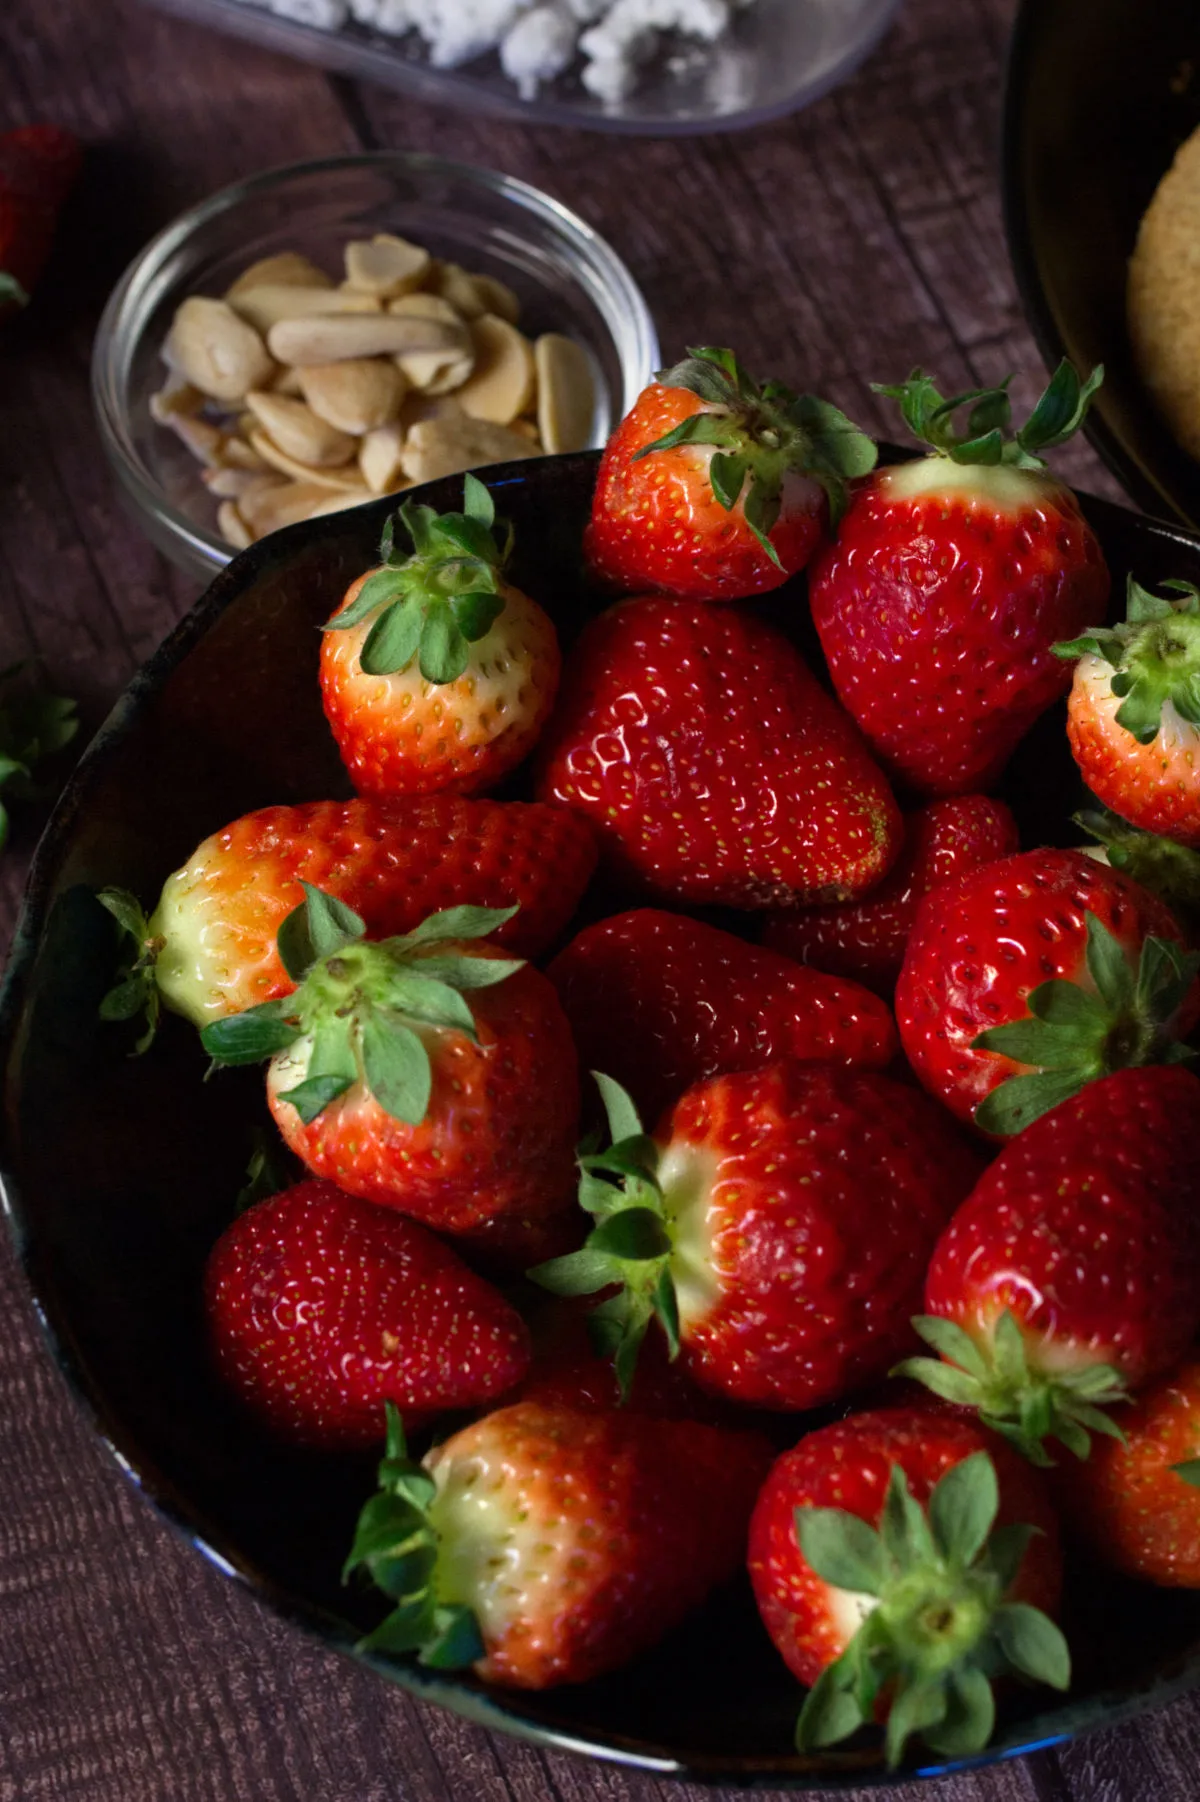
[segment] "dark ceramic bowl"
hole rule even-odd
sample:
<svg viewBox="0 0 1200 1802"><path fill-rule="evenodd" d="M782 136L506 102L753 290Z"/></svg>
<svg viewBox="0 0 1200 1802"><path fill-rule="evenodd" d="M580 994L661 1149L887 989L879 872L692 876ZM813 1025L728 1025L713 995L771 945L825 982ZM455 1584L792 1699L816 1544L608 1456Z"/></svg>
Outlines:
<svg viewBox="0 0 1200 1802"><path fill-rule="evenodd" d="M1022 298L1043 353L1051 367L1065 354L1082 370L1103 362L1107 375L1085 428L1096 448L1133 497L1150 512L1200 526L1200 465L1176 444L1133 366L1125 318L1126 269L1142 215L1181 142L1200 124L1200 38L1195 0L1023 0L1010 47L1004 127L1004 185L1009 248Z"/></svg>
<svg viewBox="0 0 1200 1802"><path fill-rule="evenodd" d="M4 1065L3 1192L18 1249L57 1358L122 1467L216 1565L308 1632L347 1654L373 1618L370 1600L340 1587L339 1572L359 1505L373 1486L373 1461L284 1453L247 1426L214 1382L203 1355L197 1284L206 1253L230 1215L257 1122L266 1120L259 1072L232 1072L202 1083L205 1060L192 1029L172 1018L148 1056L130 1060L120 1029L100 1025L95 1009L111 977L115 931L92 891L116 883L149 898L203 836L249 808L346 791L321 713L316 679L317 629L350 580L373 558L388 502L297 526L237 557L131 685L67 786L37 854L0 1012ZM800 1759L791 1747L798 1692L760 1627L746 1586L735 1586L654 1653L603 1682L536 1695L490 1692L471 1679L377 1661L380 1674L488 1726L655 1772L729 1784L821 1789L886 1780L874 1753ZM1068 1628L1077 1657L1077 1684L1065 1704L1032 1692L1009 1703L991 1758L1013 1754L1134 1713L1200 1682L1200 1597L1151 1590L1081 1569L1075 1575ZM579 545L596 463L585 455L488 471L489 484L517 527L516 579L547 604L568 640L590 607L579 578ZM1077 841L1069 816L1081 799L1058 712L1041 723L1013 764L1007 786L1029 843ZM1200 541L1103 503L1086 503L1121 586L1129 568L1149 583L1172 574L1200 580ZM805 615L802 589L783 590L768 609L778 621ZM458 504L457 478L428 490L433 505Z"/></svg>

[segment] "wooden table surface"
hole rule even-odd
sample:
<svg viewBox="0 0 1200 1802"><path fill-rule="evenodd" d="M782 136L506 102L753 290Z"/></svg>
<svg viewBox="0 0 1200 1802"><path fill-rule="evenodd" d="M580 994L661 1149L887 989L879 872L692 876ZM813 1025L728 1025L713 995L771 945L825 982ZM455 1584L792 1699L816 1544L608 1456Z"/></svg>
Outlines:
<svg viewBox="0 0 1200 1802"><path fill-rule="evenodd" d="M956 389L1019 370L1025 395L1042 376L1005 256L996 168L1001 71L1013 0L908 0L881 50L849 84L798 117L747 135L649 143L494 124L418 106L179 24L128 0L9 0L0 9L0 128L47 117L74 129L88 145L88 165L34 309L0 333L0 665L36 653L59 691L77 695L89 730L194 596L190 585L152 550L116 500L90 416L89 344L107 290L144 240L183 207L258 167L368 146L432 149L502 169L543 187L593 222L628 261L654 306L668 356L689 342L736 343L749 365L822 392L880 430L890 423L867 382L898 379L919 361ZM206 1565L152 1513L94 1443L41 1341L6 1243L0 1251L0 1802L524 1802L535 1797L651 1802L680 1788L500 1739L424 1707L296 1636ZM1200 1697L1060 1750L944 1782L946 1802L1146 1802L1197 1795ZM7 942L31 846L28 823L0 864L0 933ZM1063 453L1060 466L1082 486L1118 494L1084 443Z"/></svg>

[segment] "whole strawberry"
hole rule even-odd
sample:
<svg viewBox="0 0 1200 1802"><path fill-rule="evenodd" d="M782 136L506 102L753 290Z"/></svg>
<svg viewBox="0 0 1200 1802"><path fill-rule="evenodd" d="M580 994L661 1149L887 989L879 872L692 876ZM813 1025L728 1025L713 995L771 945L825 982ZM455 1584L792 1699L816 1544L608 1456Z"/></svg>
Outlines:
<svg viewBox="0 0 1200 1802"><path fill-rule="evenodd" d="M82 159L81 145L71 133L54 124L23 125L0 134L0 314L8 303L26 304L49 254L59 213L78 175Z"/></svg>
<svg viewBox="0 0 1200 1802"><path fill-rule="evenodd" d="M542 974L478 941L508 916L467 906L436 914L406 935L365 943L363 922L342 904L309 888L305 905L290 916L279 933L279 952L297 986L290 996L204 1027L202 1041L218 1066L269 1060L266 1097L285 1142L310 1170L347 1190L450 1232L465 1232L507 1212L524 1217L553 1213L570 1191L579 1102L575 1047L552 986Z"/></svg>
<svg viewBox="0 0 1200 1802"><path fill-rule="evenodd" d="M641 909L607 919L585 929L556 957L547 970L570 1021L583 1068L604 1071L630 1093L642 1116L653 1121L696 1082L719 1073L751 1068L781 1057L885 1069L898 1051L894 1025L886 1005L853 983L806 969L788 959L688 917L653 909Z"/></svg>
<svg viewBox="0 0 1200 1802"><path fill-rule="evenodd" d="M295 985L278 954L275 937L287 916L303 902L305 881L362 914L372 937L407 932L432 912L454 905L520 909L492 934L495 943L524 957L538 956L562 933L596 866L596 849L586 824L567 809L441 796L320 802L266 808L247 814L203 841L167 882L149 920L134 895L106 889L99 896L133 941L127 967L100 1011L108 1018L130 1018L145 1011L152 1034L162 1003L198 1025L289 994Z"/></svg>
<svg viewBox="0 0 1200 1802"><path fill-rule="evenodd" d="M1068 735L1075 760L1087 785L1100 801L1137 827L1178 840L1187 847L1200 847L1200 590L1186 581L1168 581L1162 585L1178 598L1169 599L1146 590L1129 577L1126 621L1114 628L1096 627L1054 649L1062 660L1077 660L1068 705Z"/></svg>
<svg viewBox="0 0 1200 1802"><path fill-rule="evenodd" d="M585 544L589 565L600 580L625 592L652 590L704 600L730 600L775 588L808 563L827 513L836 521L844 508L847 478L864 474L875 466L876 446L833 406L812 396L797 396L775 381L760 387L745 374L729 349L692 349L684 361L658 375L611 437L602 457Z"/></svg>
<svg viewBox="0 0 1200 1802"><path fill-rule="evenodd" d="M957 1405L977 1407L986 1424L1009 1437L1030 1456L1047 1462L1041 1442L1054 1436L1080 1457L1088 1455L1090 1431L1115 1431L1102 1410L1177 1362L1200 1326L1200 1216L1196 1208L1195 1125L1200 1115L1200 1080L1182 1068L1161 1068L1122 1070L1095 1082L1020 1133L991 1165L945 1229L929 1264L921 1334L945 1362L917 1359L900 1368Z"/></svg>
<svg viewBox="0 0 1200 1802"><path fill-rule="evenodd" d="M903 850L885 879L862 900L839 906L793 909L767 916L763 934L763 944L822 971L859 981L883 996L893 993L920 901L928 891L959 875L1017 851L1020 842L1015 821L1003 802L981 795L964 795L931 802L905 817Z"/></svg>
<svg viewBox="0 0 1200 1802"><path fill-rule="evenodd" d="M818 684L791 643L765 622L737 610L650 596L622 602L588 624L568 658L560 701L539 753L538 791L542 799L568 805L592 823L613 868L669 900L751 908L857 896L880 880L898 852L902 824L890 790L849 718Z"/></svg>
<svg viewBox="0 0 1200 1802"><path fill-rule="evenodd" d="M408 1461L398 1415L390 1410L387 1455L380 1468L380 1491L364 1508L346 1571L364 1570L397 1605L362 1647L383 1654L417 1654L421 1662L443 1669L471 1665L483 1680L528 1690L584 1682L629 1662L664 1636L736 1570L744 1554L747 1520L771 1457L769 1444L754 1433L723 1430L697 1423L525 1402L496 1411L444 1441L419 1466Z"/></svg>
<svg viewBox="0 0 1200 1802"><path fill-rule="evenodd" d="M324 630L320 674L324 711L356 789L379 795L426 793L447 788L467 794L495 786L531 749L552 706L561 668L557 637L547 614L503 577L512 537L497 543L493 502L482 482L467 474L463 514L438 515L429 507L407 502L397 515L414 547L409 554L395 548L392 521L385 530L379 567L355 583Z"/></svg>
<svg viewBox="0 0 1200 1802"><path fill-rule="evenodd" d="M578 1295L620 1286L590 1317L598 1342L612 1353L623 1391L629 1388L642 1339L654 1319L697 1383L714 1393L753 1406L796 1411L832 1401L885 1372L911 1339L910 1318L920 1297L926 1264L943 1225L975 1181L979 1165L948 1120L919 1092L872 1072L782 1060L757 1070L713 1078L689 1090L649 1140L628 1097L615 1083L600 1077L614 1143L610 1150L582 1156L581 1206L598 1222L581 1251L533 1270L534 1280L560 1294Z"/></svg>
<svg viewBox="0 0 1200 1802"><path fill-rule="evenodd" d="M932 891L920 906L896 991L896 1014L905 1053L924 1086L961 1118L996 1137L1012 1134L1098 1077L1118 1068L1179 1060L1189 1055L1179 1041L1197 1017L1199 957L1183 953L1180 927L1161 901L1125 876L1080 851L1047 848L1020 854L986 865Z"/></svg>
<svg viewBox="0 0 1200 1802"><path fill-rule="evenodd" d="M1052 1619L1062 1584L1056 1520L1036 1472L976 1424L933 1410L899 1409L858 1414L809 1434L777 1461L761 1492L751 1523L749 1569L763 1623L792 1672L811 1689L798 1722L797 1743L802 1752L839 1742L865 1724L884 1721L887 1763L894 1769L914 1736L941 1756L963 1757L986 1747L994 1727L993 1679L1011 1673L1064 1690L1069 1683L1069 1648Z"/></svg>
<svg viewBox="0 0 1200 1802"><path fill-rule="evenodd" d="M220 1376L256 1416L282 1436L304 1445L325 1448L369 1447L383 1440L385 1401L394 1403L410 1427L436 1413L492 1403L521 1379L530 1361L529 1334L516 1310L437 1238L410 1220L339 1191L331 1182L305 1181L255 1205L227 1227L210 1254L205 1273L205 1303L210 1344Z"/></svg>
<svg viewBox="0 0 1200 1802"><path fill-rule="evenodd" d="M1086 1463L1065 1465L1056 1475L1056 1493L1070 1526L1087 1539L1098 1558L1129 1575L1166 1587L1200 1589L1200 1358L1193 1352L1175 1369L1142 1390L1131 1402L1112 1412L1122 1437L1096 1440Z"/></svg>
<svg viewBox="0 0 1200 1802"><path fill-rule="evenodd" d="M857 487L833 544L814 557L809 579L812 611L837 693L890 771L922 795L947 795L989 787L1032 722L1070 685L1052 647L1104 614L1110 582L1100 547L1070 490L1045 472L1040 453L1075 432L1102 377L1099 369L1083 384L1064 361L1025 426L1009 438L1010 407L1006 387L945 400L919 370L902 386L877 390L898 400L912 433L932 448L927 458L878 471ZM965 431L955 429L955 415L969 405Z"/></svg>

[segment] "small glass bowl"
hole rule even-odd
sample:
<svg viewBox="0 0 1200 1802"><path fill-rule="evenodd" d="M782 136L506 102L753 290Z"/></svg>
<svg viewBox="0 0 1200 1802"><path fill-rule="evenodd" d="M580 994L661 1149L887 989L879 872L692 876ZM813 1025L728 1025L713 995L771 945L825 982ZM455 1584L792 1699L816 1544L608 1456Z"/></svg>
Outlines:
<svg viewBox="0 0 1200 1802"><path fill-rule="evenodd" d="M383 152L309 162L269 171L223 190L175 220L142 251L111 294L97 332L92 365L93 397L103 444L121 486L154 544L180 566L207 582L234 554L215 528L215 502L200 480L199 465L172 432L152 420L148 404L167 374L160 354L178 304L191 293L220 296L249 263L291 248L334 270L346 241L384 231L397 233L474 272L496 276L514 288L522 304L521 326L531 337L550 330L575 338L588 351L598 383L592 446L601 445L660 363L653 316L631 274L607 243L566 207L524 183L494 172L422 154Z"/></svg>

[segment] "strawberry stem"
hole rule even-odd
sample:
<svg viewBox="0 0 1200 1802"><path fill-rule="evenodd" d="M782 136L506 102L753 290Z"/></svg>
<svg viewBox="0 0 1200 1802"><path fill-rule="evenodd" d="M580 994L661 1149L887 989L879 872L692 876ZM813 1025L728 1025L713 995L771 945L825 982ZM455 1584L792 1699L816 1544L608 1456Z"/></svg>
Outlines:
<svg viewBox="0 0 1200 1802"><path fill-rule="evenodd" d="M1164 902L1187 929L1192 940L1200 926L1200 852L1135 826L1106 809L1084 810L1072 816L1075 823L1105 848L1109 865L1129 876Z"/></svg>
<svg viewBox="0 0 1200 1802"><path fill-rule="evenodd" d="M893 385L872 384L873 391L897 401L909 431L933 453L961 464L1000 465L1036 470L1046 467L1042 451L1064 443L1079 429L1105 374L1098 365L1082 383L1071 362L1062 360L1025 424L1013 434L1011 402L1008 392L1011 376L997 387L969 390L945 400L931 378L917 367L905 382ZM969 407L965 428L957 428L954 417Z"/></svg>

